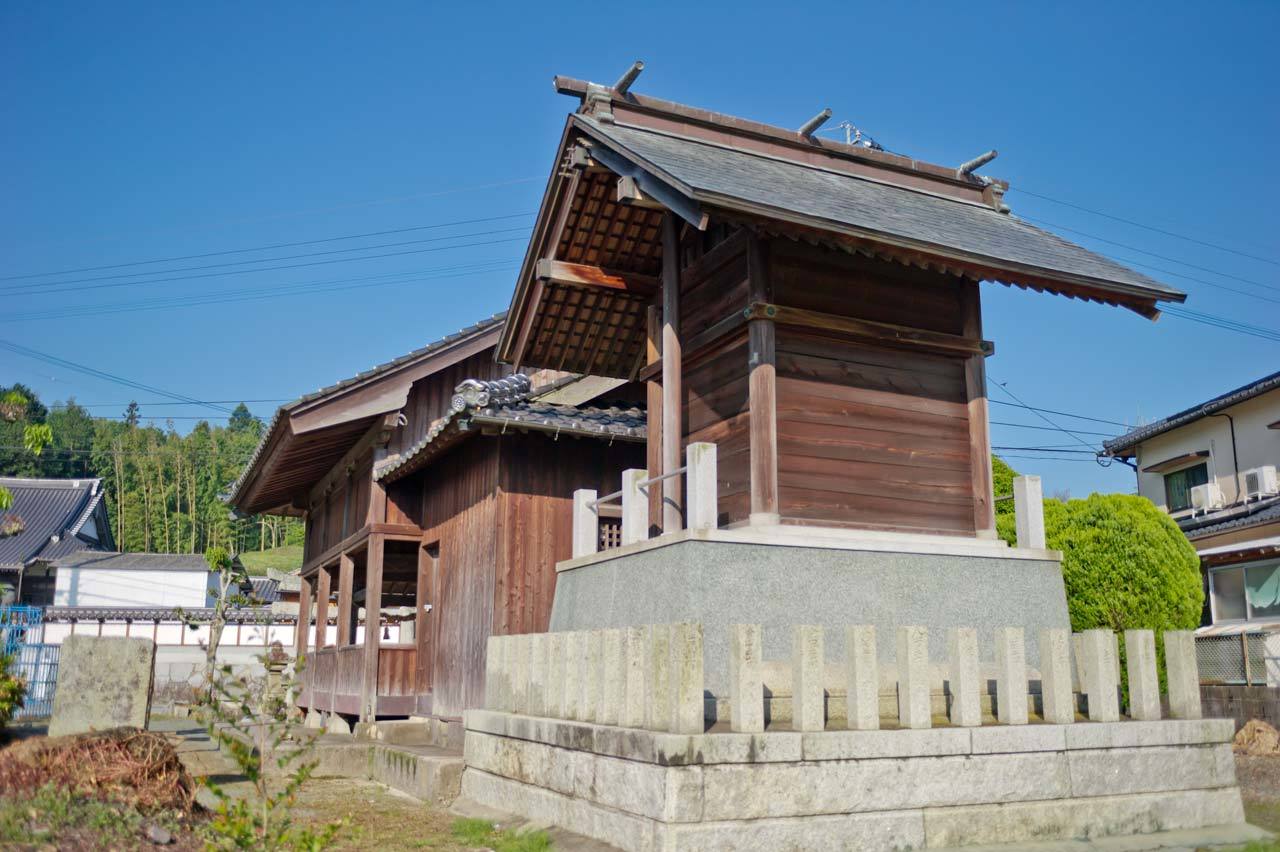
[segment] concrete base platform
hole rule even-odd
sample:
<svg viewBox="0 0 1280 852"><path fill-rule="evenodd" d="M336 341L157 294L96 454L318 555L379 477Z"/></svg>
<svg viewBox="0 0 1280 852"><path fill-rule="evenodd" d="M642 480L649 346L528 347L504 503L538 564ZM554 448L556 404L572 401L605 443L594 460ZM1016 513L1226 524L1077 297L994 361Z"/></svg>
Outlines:
<svg viewBox="0 0 1280 852"><path fill-rule="evenodd" d="M424 801L447 805L455 800L459 794L463 764L462 751L418 744L394 744L354 739L350 736L326 735L320 737L313 754L316 763L315 777L340 777L372 780Z"/></svg>
<svg viewBox="0 0 1280 852"><path fill-rule="evenodd" d="M1275 839L1271 833L1247 823L1198 829L1160 832L1151 834L1119 836L1085 840L1057 841L960 847L940 850L946 852L962 849L966 852L1154 852L1159 849L1165 852L1196 852L1207 849L1238 849L1252 842L1267 842Z"/></svg>
<svg viewBox="0 0 1280 852"><path fill-rule="evenodd" d="M975 539L962 548L946 548L925 536L889 538L878 550L861 538L843 542L802 528L770 535L756 530L685 532L560 563L549 629L554 632L679 622L702 623L705 637L705 688L718 699L727 693L730 624L762 624L764 660L789 660L793 624L825 625L826 661L838 667L844 658L844 628L851 624L876 625L882 678L892 678L895 634L900 624L928 627L931 661L946 661L947 628L980 625L978 640L984 662L993 663L994 628L1022 627L1028 640L1027 665L1038 668L1037 632L1046 628L1070 629L1059 557L1054 551L1025 551Z"/></svg>
<svg viewBox="0 0 1280 852"><path fill-rule="evenodd" d="M912 730L732 733L680 735L473 710L468 713L462 797L633 850L724 850L753 848L893 850L1059 842L1074 850L1082 843L1142 834L1149 845L1114 845L1115 849L1161 848L1158 833L1214 829L1221 838L1248 835L1229 742L1234 730L1230 720L1094 723Z"/></svg>

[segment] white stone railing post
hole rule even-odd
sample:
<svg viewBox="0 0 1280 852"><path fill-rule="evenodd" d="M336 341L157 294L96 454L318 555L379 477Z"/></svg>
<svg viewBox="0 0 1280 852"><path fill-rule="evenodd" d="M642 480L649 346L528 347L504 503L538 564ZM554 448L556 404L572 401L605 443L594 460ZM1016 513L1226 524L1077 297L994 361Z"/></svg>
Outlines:
<svg viewBox="0 0 1280 852"><path fill-rule="evenodd" d="M793 629L792 672L792 729L798 731L823 731L825 726L824 675L825 663L823 627L819 625L795 625Z"/></svg>
<svg viewBox="0 0 1280 852"><path fill-rule="evenodd" d="M1137 629L1124 632L1129 691L1129 714L1132 719L1143 721L1153 721L1161 719L1161 710L1154 634L1152 630Z"/></svg>
<svg viewBox="0 0 1280 852"><path fill-rule="evenodd" d="M718 526L717 449L715 443L693 442L686 447L686 525L688 529L709 530Z"/></svg>
<svg viewBox="0 0 1280 852"><path fill-rule="evenodd" d="M647 491L639 484L648 478L648 472L642 469L628 469L623 471L621 501L622 508L621 543L625 545L647 540L649 525Z"/></svg>
<svg viewBox="0 0 1280 852"><path fill-rule="evenodd" d="M1194 633L1190 631L1164 631L1164 640L1170 714L1173 719L1199 719L1202 715L1200 687Z"/></svg>
<svg viewBox="0 0 1280 852"><path fill-rule="evenodd" d="M705 726L704 687L704 642L703 625L699 623L679 623L670 626L671 667L670 675L672 682L670 729L675 734L702 734Z"/></svg>
<svg viewBox="0 0 1280 852"><path fill-rule="evenodd" d="M973 628L951 628L948 632L948 685L951 697L950 720L953 725L964 727L976 727L981 725L981 691L986 681L981 677L977 631Z"/></svg>
<svg viewBox="0 0 1280 852"><path fill-rule="evenodd" d="M926 729L931 727L931 685L930 681L927 628L920 626L904 626L898 628L896 634L896 659L899 720L901 727L913 729Z"/></svg>
<svg viewBox="0 0 1280 852"><path fill-rule="evenodd" d="M846 627L846 664L847 674L846 697L846 723L849 730L878 730L880 714L879 701L879 675L876 630L875 625L854 625Z"/></svg>
<svg viewBox="0 0 1280 852"><path fill-rule="evenodd" d="M1041 675L1042 716L1045 722L1053 724L1073 724L1075 717L1074 699L1069 650L1071 635L1067 629L1045 629L1040 631L1038 639Z"/></svg>
<svg viewBox="0 0 1280 852"><path fill-rule="evenodd" d="M730 626L730 658L729 663L730 725L732 732L763 733L764 727L762 667L763 663L762 642L762 627L757 624L735 624Z"/></svg>
<svg viewBox="0 0 1280 852"><path fill-rule="evenodd" d="M599 513L595 503L598 493L592 489L581 489L573 491L572 541L572 557L576 558L597 553L599 549Z"/></svg>
<svg viewBox="0 0 1280 852"><path fill-rule="evenodd" d="M1091 629L1083 632L1081 645L1084 662L1084 691L1087 697L1088 718L1092 721L1114 722L1119 720L1118 692L1118 664L1114 659L1116 652L1116 639L1112 631L1104 629Z"/></svg>
<svg viewBox="0 0 1280 852"><path fill-rule="evenodd" d="M1028 723L1028 680L1026 666L1024 630L1018 626L995 629L995 656L997 671L997 719L1000 724L1020 725Z"/></svg>
<svg viewBox="0 0 1280 852"><path fill-rule="evenodd" d="M1046 547L1041 480L1039 476L1018 476L1013 479L1013 491L1015 507L1016 547L1021 548L1042 549Z"/></svg>

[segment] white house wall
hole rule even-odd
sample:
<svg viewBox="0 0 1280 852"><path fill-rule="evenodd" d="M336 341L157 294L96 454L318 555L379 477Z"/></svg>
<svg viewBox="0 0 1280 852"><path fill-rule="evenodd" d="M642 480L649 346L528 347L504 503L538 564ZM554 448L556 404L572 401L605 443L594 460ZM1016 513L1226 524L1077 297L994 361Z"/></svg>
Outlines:
<svg viewBox="0 0 1280 852"><path fill-rule="evenodd" d="M1218 482L1225 504L1235 503L1244 496L1242 472L1268 464L1280 466L1280 430L1267 428L1268 424L1280 420L1280 390L1275 390L1219 412L1234 418L1238 470L1233 467L1231 425L1226 417L1209 416L1145 441L1138 447L1138 492L1168 512L1163 473L1143 473L1143 468L1184 454L1207 450L1211 454L1207 461L1209 480Z"/></svg>
<svg viewBox="0 0 1280 852"><path fill-rule="evenodd" d="M57 569L54 599L55 606L110 607L204 607L212 603L209 591L209 572L184 570L134 570L99 568L84 568L71 566Z"/></svg>

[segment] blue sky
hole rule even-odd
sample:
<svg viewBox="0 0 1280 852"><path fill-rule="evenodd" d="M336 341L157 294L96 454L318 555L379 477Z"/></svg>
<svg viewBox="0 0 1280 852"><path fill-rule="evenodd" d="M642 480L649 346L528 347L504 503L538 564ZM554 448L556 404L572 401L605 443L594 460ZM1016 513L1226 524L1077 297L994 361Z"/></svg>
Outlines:
<svg viewBox="0 0 1280 852"><path fill-rule="evenodd" d="M68 4L53 2L0 7L0 276L16 276L484 219L470 224L145 266L0 281L0 338L201 400L290 398L364 369L504 308L570 100L552 92L556 72L610 83L635 57L648 63L635 91L795 127L826 105L894 151L953 165L995 146L1001 157L983 171L1011 180L1010 206L1090 248L1218 285L1140 268L1189 292L1189 308L1274 329L1280 323L1280 196L1276 168L1279 4L1116 4L604 4ZM1029 404L1127 423L1152 419L1278 369L1280 344L1169 317L1154 324L1130 312L984 283L986 336L998 344L988 373ZM117 415L128 400L161 398L0 350L0 383L23 380L49 401L74 396L100 414ZM1018 468L1043 475L1047 492L1132 491L1132 472L1074 460L1011 459ZM994 443L1008 447L1080 447L1062 432L995 425ZM220 416L194 405L143 405L144 416ZM1090 442L1121 427L1055 417ZM993 421L1045 427L1032 413L995 404ZM1176 238L1051 202L1048 197L1200 240ZM147 275L128 274L267 258L293 259ZM157 310L154 300L217 300ZM246 274L245 268L314 265ZM390 247L315 256L355 246ZM275 403L250 404L266 418Z"/></svg>

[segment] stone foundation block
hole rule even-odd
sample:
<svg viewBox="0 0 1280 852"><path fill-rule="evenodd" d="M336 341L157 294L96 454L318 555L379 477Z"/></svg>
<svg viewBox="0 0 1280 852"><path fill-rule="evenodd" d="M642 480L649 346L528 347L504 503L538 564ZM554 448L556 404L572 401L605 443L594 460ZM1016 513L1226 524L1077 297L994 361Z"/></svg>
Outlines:
<svg viewBox="0 0 1280 852"><path fill-rule="evenodd" d="M1077 796L1097 796L1157 792L1181 789L1199 789L1235 786L1234 757L1228 744L1195 746L1172 746L1073 751L1066 753L1070 768L1072 793Z"/></svg>

